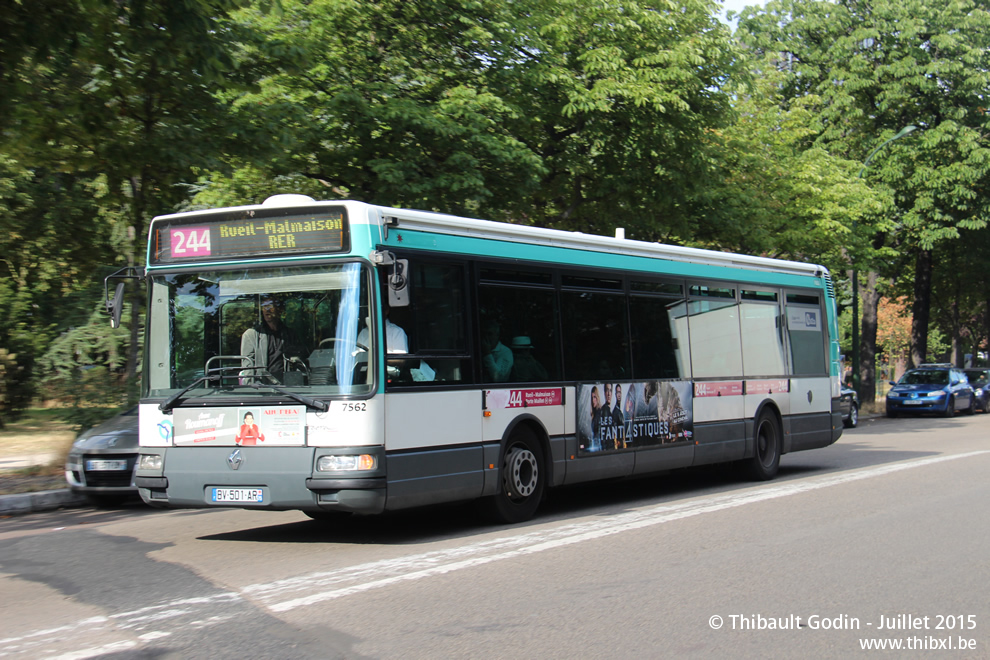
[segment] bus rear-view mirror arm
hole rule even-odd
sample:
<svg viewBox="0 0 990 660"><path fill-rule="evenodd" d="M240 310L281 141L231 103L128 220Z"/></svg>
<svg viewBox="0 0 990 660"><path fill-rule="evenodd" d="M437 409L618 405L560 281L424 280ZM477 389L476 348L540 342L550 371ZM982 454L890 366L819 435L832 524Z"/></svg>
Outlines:
<svg viewBox="0 0 990 660"><path fill-rule="evenodd" d="M407 259L396 259L394 254L385 250L376 250L372 255L372 261L378 266L387 267L388 299L389 307L407 307L410 303L408 281L408 271L409 265Z"/></svg>
<svg viewBox="0 0 990 660"><path fill-rule="evenodd" d="M119 327L123 308L123 303L125 284L123 281L118 281L115 287L115 291L112 299L109 292L109 284L111 280L129 280L127 279L139 280L144 278L144 269L135 267L126 267L117 271L106 277L104 281L105 293L105 307L107 312L111 318L111 326L114 330Z"/></svg>

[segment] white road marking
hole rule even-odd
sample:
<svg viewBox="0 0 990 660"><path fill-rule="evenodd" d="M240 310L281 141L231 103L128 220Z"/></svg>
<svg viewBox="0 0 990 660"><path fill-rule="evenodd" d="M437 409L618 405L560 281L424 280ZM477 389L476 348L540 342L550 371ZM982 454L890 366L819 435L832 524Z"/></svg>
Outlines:
<svg viewBox="0 0 990 660"><path fill-rule="evenodd" d="M65 639L70 632L82 629L91 634L101 629L110 631L115 628L134 631L143 642L172 634L161 630L162 624L172 619L172 628L208 627L228 619L230 615L216 614L217 605L249 599L274 612L283 612L409 581L413 581L541 552L695 516L781 498L949 461L984 455L990 451L976 451L967 453L932 457L787 483L754 487L741 492L717 495L680 503L657 505L604 518L537 531L501 537L444 550L363 564L243 587L237 592L221 592L206 596L185 598L102 617L90 617L68 625L28 632L22 635L0 639L0 657L29 653L37 658L41 646L55 638ZM137 643L130 639L55 656L50 660L80 660L135 647ZM292 599L291 594L301 592L306 594ZM156 629L147 631L152 623Z"/></svg>
<svg viewBox="0 0 990 660"><path fill-rule="evenodd" d="M74 651L56 656L51 656L46 660L83 660L97 656L126 650L137 646L137 643L129 640L112 643L99 647Z"/></svg>
<svg viewBox="0 0 990 660"><path fill-rule="evenodd" d="M371 563L264 584L250 585L240 590L244 596L262 601L272 612L282 612L393 585L402 582L413 581L513 558L528 555L699 515L795 495L944 462L990 453L986 450L961 454L939 456L853 471L820 478L768 486L742 492L711 496L697 501L653 506L600 520L596 520L463 546L457 548ZM272 602L279 596L292 591L307 591L305 596ZM315 587L341 585L321 592L313 593Z"/></svg>

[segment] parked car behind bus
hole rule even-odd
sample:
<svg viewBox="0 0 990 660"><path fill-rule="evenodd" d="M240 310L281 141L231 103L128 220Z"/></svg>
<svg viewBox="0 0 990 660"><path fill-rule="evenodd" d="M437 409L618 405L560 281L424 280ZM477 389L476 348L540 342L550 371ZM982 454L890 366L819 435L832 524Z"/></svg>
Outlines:
<svg viewBox="0 0 990 660"><path fill-rule="evenodd" d="M843 385L841 389L840 408L844 428L854 428L858 425L859 407L859 401L857 391Z"/></svg>
<svg viewBox="0 0 990 660"><path fill-rule="evenodd" d="M65 471L66 479L72 491L85 494L96 505L115 505L137 496L137 489L134 483L134 472L139 451L138 426L138 408L134 407L83 433L76 439L68 456Z"/></svg>
<svg viewBox="0 0 990 660"><path fill-rule="evenodd" d="M987 413L990 405L990 368L974 368L964 369L964 372L974 390L975 404L977 410Z"/></svg>
<svg viewBox="0 0 990 660"><path fill-rule="evenodd" d="M891 381L892 388L886 395L886 413L888 417L895 417L901 414L924 413L934 413L951 418L958 410L972 415L975 409L974 391L963 371L950 364L924 364L906 372L897 383Z"/></svg>

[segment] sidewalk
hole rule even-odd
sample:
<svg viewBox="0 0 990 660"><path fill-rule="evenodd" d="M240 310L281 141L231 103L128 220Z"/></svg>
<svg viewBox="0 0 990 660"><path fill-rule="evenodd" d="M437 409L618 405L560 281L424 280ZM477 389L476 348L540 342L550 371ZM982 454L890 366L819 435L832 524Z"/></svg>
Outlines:
<svg viewBox="0 0 990 660"><path fill-rule="evenodd" d="M80 507L87 505L88 501L83 495L71 492L67 484L65 488L61 489L6 495L0 495L0 516L6 516L56 510L62 508ZM36 455L14 456L0 458L0 476L9 471L27 468L37 465L46 465L56 458L52 454L38 454Z"/></svg>

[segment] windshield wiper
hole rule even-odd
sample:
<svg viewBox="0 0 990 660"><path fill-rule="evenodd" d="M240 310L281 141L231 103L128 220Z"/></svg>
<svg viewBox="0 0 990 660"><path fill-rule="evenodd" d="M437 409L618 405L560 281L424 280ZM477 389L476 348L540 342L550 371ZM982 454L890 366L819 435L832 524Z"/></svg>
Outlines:
<svg viewBox="0 0 990 660"><path fill-rule="evenodd" d="M203 382L210 382L220 380L221 376L218 374L210 374L198 379L175 394L169 397L159 405L159 410L165 413L169 413L185 394Z"/></svg>
<svg viewBox="0 0 990 660"><path fill-rule="evenodd" d="M326 412L329 408L329 404L325 402L301 395L276 385L270 384L263 384L256 382L252 382L249 386L255 389L268 388L272 389L291 398L296 401L321 412Z"/></svg>

